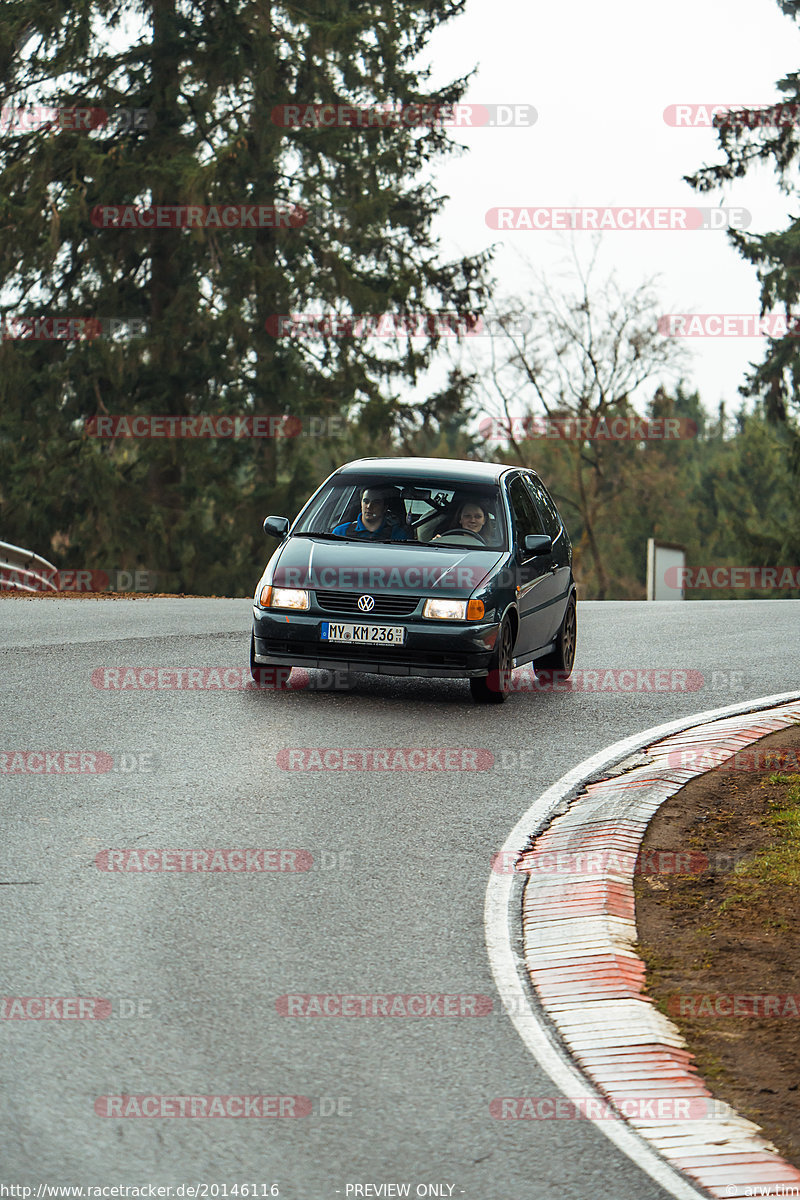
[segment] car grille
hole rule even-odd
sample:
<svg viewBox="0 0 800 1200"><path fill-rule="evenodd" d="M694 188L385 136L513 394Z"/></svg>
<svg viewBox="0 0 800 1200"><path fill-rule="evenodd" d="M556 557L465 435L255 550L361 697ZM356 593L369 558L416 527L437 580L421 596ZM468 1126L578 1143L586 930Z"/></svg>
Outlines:
<svg viewBox="0 0 800 1200"><path fill-rule="evenodd" d="M381 645L377 654L378 647L360 644L324 643L268 638L263 641L264 653L268 655L286 655L298 662L305 658L312 660L337 660L350 662L379 660L387 664L396 664L412 667L448 667L456 669L468 669L475 665L476 654L472 652L461 653L417 652Z"/></svg>
<svg viewBox="0 0 800 1200"><path fill-rule="evenodd" d="M391 616L396 617L412 615L418 605L421 598L412 596L373 595L374 607L365 613L357 606L361 596L369 593L359 592L319 591L315 594L318 605L323 611L355 615L362 619L368 619L373 616Z"/></svg>

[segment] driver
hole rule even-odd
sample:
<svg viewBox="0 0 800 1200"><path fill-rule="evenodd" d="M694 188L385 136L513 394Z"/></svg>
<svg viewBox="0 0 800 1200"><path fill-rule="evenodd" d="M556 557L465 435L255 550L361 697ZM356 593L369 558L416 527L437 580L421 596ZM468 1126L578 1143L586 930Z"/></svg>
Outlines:
<svg viewBox="0 0 800 1200"><path fill-rule="evenodd" d="M474 533L482 535L487 518L487 511L480 502L468 501L461 506L457 516L457 522L459 527Z"/></svg>
<svg viewBox="0 0 800 1200"><path fill-rule="evenodd" d="M460 528L484 538L484 527L488 514L487 509L478 501L466 501L461 505L456 514L454 528ZM438 533L433 540L439 540L443 535Z"/></svg>
<svg viewBox="0 0 800 1200"><path fill-rule="evenodd" d="M334 535L345 537L355 537L365 540L379 541L383 540L402 541L409 540L409 532L387 508L386 500L398 494L392 488L366 487L361 491L361 513L356 521L339 524L331 531Z"/></svg>

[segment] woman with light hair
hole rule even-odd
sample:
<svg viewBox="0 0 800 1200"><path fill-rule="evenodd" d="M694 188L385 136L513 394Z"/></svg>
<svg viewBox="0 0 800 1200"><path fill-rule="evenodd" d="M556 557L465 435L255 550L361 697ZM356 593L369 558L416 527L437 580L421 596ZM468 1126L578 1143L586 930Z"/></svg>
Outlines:
<svg viewBox="0 0 800 1200"><path fill-rule="evenodd" d="M488 510L481 501L472 499L462 502L456 512L453 526L449 529L435 535L434 540L438 540L450 533L463 530L474 535L484 542L486 532L485 528L489 515Z"/></svg>

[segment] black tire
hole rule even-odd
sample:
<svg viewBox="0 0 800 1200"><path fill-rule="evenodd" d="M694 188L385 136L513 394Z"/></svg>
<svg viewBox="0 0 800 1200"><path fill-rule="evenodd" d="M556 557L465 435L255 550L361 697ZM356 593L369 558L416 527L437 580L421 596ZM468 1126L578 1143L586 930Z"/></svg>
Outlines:
<svg viewBox="0 0 800 1200"><path fill-rule="evenodd" d="M254 632L252 632L250 647L250 674L258 688L266 690L286 690L291 672L291 667L267 667L255 662L255 645Z"/></svg>
<svg viewBox="0 0 800 1200"><path fill-rule="evenodd" d="M510 690L514 641L512 626L509 619L505 617L498 632L497 641L490 665L488 676L470 678L470 687L472 696L476 703L500 704L504 702Z"/></svg>
<svg viewBox="0 0 800 1200"><path fill-rule="evenodd" d="M577 614L575 593L573 592L568 602L562 622L557 635L555 650L534 662L534 668L537 673L542 670L549 670L556 671L566 679L572 672L575 657L577 634Z"/></svg>

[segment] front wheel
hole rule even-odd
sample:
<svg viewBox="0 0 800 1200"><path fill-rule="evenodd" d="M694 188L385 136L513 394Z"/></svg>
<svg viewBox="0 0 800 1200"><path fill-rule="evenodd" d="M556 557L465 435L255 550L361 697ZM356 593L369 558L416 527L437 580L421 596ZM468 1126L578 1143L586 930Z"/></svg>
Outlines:
<svg viewBox="0 0 800 1200"><path fill-rule="evenodd" d="M498 632L497 641L490 665L488 676L470 678L470 686L473 699L478 703L503 703L508 695L513 668L513 633L510 620L504 619Z"/></svg>
<svg viewBox="0 0 800 1200"><path fill-rule="evenodd" d="M556 647L554 651L536 660L534 664L535 671L548 670L557 671L563 678L567 678L572 672L575 657L577 634L577 615L575 594L573 593L570 597L556 640Z"/></svg>

